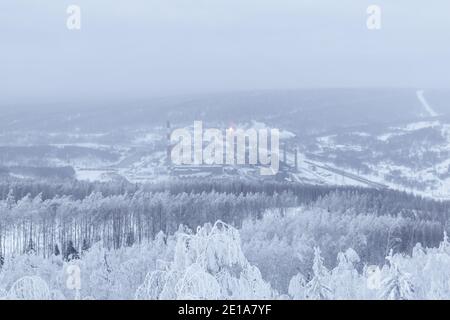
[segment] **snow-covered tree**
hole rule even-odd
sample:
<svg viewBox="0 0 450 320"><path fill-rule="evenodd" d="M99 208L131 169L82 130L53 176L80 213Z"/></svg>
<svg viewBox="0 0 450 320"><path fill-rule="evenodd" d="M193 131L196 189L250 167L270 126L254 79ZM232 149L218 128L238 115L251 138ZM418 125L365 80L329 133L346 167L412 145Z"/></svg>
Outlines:
<svg viewBox="0 0 450 320"><path fill-rule="evenodd" d="M312 269L313 273L312 279L307 283L306 287L306 291L305 298L311 300L327 300L333 298L333 294L332 290L329 285L330 274L326 267L323 264L323 259L321 256L321 252L319 248L314 248L314 256L313 265Z"/></svg>
<svg viewBox="0 0 450 320"><path fill-rule="evenodd" d="M381 281L380 296L381 299L390 300L407 300L414 299L414 295L415 291L414 286L411 280L412 278L409 273L402 272L399 266L392 255L392 250L390 254L387 258L390 264L390 268L388 269L386 277Z"/></svg>
<svg viewBox="0 0 450 320"><path fill-rule="evenodd" d="M295 300L302 300L306 299L306 288L307 282L304 276L300 273L296 274L291 280L289 284L288 291L289 295Z"/></svg>
<svg viewBox="0 0 450 320"><path fill-rule="evenodd" d="M334 294L334 298L339 299L357 299L363 292L362 284L364 283L361 278L361 276L355 268L355 264L359 263L360 259L357 253L353 249L349 248L344 252L340 252L337 259L339 264L331 271L330 284L331 289Z"/></svg>
<svg viewBox="0 0 450 320"><path fill-rule="evenodd" d="M259 271L256 267L250 265L242 252L239 233L236 229L218 220L213 226L207 224L197 230L196 234L181 233L177 234L177 243L175 248L174 259L165 269L151 272L147 277L144 284L138 289L136 295L137 299L162 299L166 298L177 299L262 299L274 297L274 292L269 285L263 280Z"/></svg>
<svg viewBox="0 0 450 320"><path fill-rule="evenodd" d="M17 280L12 286L9 291L7 295L7 299L16 300L49 300L52 298L50 289L45 281L39 277L35 276L26 276Z"/></svg>

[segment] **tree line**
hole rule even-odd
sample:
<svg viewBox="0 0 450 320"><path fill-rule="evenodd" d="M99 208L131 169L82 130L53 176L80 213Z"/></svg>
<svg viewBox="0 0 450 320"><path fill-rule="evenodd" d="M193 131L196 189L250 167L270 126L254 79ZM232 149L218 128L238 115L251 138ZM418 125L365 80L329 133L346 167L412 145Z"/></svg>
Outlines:
<svg viewBox="0 0 450 320"><path fill-rule="evenodd" d="M283 212L288 208L301 206L321 208L330 212L337 212L354 215L385 215L406 218L414 222L414 228L429 228L423 221L431 221L435 225L441 226L439 238L449 219L449 203L427 199L404 193L387 190L377 190L358 188L311 186L290 183L268 182L257 183L249 182L216 182L182 181L178 183L171 182L145 185L98 183L65 183L60 184L42 183L21 183L11 184L8 189L4 183L0 185L0 239L0 255L33 251L47 257L58 251L65 256L76 256L79 251L89 248L93 243L100 242L107 248L117 249L121 247L152 240L159 231L172 235L182 224L194 230L205 223L221 220L239 228L244 219L260 219L269 208ZM407 237L418 230L408 229L403 236Z"/></svg>

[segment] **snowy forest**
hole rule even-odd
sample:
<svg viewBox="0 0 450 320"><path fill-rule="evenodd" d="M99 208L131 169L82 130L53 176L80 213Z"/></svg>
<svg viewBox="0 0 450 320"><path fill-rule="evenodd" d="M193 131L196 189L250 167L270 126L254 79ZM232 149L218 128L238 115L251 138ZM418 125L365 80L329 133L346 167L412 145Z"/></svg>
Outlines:
<svg viewBox="0 0 450 320"><path fill-rule="evenodd" d="M375 4L363 1L294 1L224 0L202 1L88 0L66 1L0 0L0 300L270 300L450 300L450 41L443 41L450 31L450 1L435 1L431 7L418 0L400 1L379 0ZM266 317L274 316L265 304ZM238 309L237 316L250 315Z"/></svg>
<svg viewBox="0 0 450 320"><path fill-rule="evenodd" d="M7 299L450 299L450 250L449 233L450 202L427 199L398 191L348 187L316 186L274 181L258 182L184 180L153 184L66 182L0 182L0 297ZM70 285L74 270L79 279Z"/></svg>

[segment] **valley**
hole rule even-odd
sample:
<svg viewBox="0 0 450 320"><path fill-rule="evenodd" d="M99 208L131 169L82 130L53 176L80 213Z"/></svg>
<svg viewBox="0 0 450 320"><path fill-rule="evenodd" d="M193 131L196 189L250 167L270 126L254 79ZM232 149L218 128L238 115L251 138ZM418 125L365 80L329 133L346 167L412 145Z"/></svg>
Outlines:
<svg viewBox="0 0 450 320"><path fill-rule="evenodd" d="M4 179L71 179L91 181L127 181L133 183L144 183L186 178L262 180L255 166L229 166L188 171L167 165L167 130L165 123L170 120L173 128L190 128L194 118L202 120L206 125L225 129L231 126L246 130L250 128L278 128L281 132L281 173L272 179L301 182L307 184L359 186L373 188L389 188L439 199L450 199L450 109L442 101L446 93L420 90L377 90L373 96L356 88L351 90L310 90L286 92L259 92L179 98L168 98L147 102L153 108L131 107L121 120L118 113L104 121L107 112L115 110L113 105L95 113L55 114L54 122L38 127L27 125L27 129L22 128L12 113L8 113L10 127L0 131L0 175ZM183 120L177 115L187 107L195 109ZM194 106L202 107L198 113ZM65 121L64 130L59 126ZM91 123L98 123L97 129Z"/></svg>

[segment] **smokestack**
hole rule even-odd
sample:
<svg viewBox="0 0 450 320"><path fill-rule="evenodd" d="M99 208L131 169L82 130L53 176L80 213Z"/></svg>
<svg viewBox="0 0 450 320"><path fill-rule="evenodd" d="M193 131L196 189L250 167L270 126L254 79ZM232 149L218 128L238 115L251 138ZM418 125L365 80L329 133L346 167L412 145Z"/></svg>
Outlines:
<svg viewBox="0 0 450 320"><path fill-rule="evenodd" d="M166 125L167 135L167 148L166 163L169 167L172 164L171 159L171 128L170 121L167 121Z"/></svg>
<svg viewBox="0 0 450 320"><path fill-rule="evenodd" d="M294 149L295 163L295 170L298 171L298 152L297 148Z"/></svg>
<svg viewBox="0 0 450 320"><path fill-rule="evenodd" d="M257 158L257 165L260 165L260 154L259 156L260 148L260 136L258 133L257 138L257 144L256 148ZM450 172L450 164L449 166L449 174Z"/></svg>

